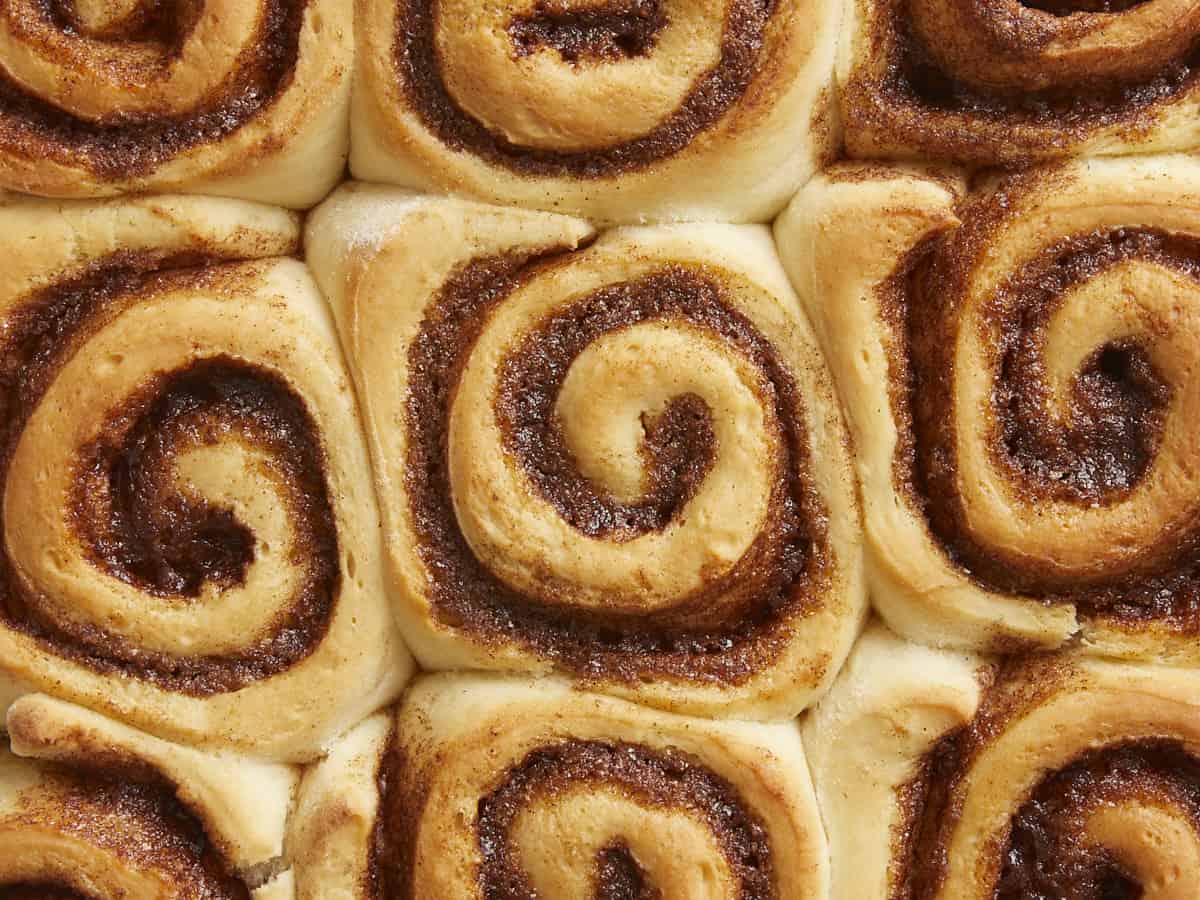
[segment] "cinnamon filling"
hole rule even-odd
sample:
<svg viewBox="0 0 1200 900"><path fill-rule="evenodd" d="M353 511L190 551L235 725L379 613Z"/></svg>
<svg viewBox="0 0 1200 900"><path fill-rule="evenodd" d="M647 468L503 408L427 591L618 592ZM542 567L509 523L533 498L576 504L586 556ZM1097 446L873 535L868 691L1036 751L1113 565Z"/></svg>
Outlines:
<svg viewBox="0 0 1200 900"><path fill-rule="evenodd" d="M30 93L0 68L0 147L31 160L48 158L65 165L82 165L99 178L115 180L145 175L158 166L201 143L219 142L268 109L290 84L299 53L299 41L308 0L261 0L262 12L258 32L248 50L232 63L230 76L219 92L198 107L175 115L153 115L142 120L114 115L110 121L95 122L71 114L47 99ZM128 20L109 26L99 37L114 43L150 44L161 49L164 68L177 56L201 13L195 0L146 2ZM66 42L83 29L69 0L39 0L46 19L54 24ZM9 23L18 39L33 40L17 17ZM62 56L50 41L35 49L51 60ZM12 16L0 6L0 15Z"/></svg>
<svg viewBox="0 0 1200 900"><path fill-rule="evenodd" d="M1119 126L1134 135L1155 124L1156 110L1195 89L1200 73L1200 34L1168 57L1130 66L1138 73L1115 78L1108 70L1090 72L1085 63L1055 84L1041 88L981 86L945 67L915 29L908 0L890 0L867 39L884 56L884 70L880 74L856 72L846 85L846 105L858 127L872 127L933 152L982 163L995 161L997 152L1005 162L1025 162L1028 158L1061 152L1100 129ZM1009 15L990 8L978 10L978 15L996 17L991 26L1011 44L1010 55L1035 54L1051 41L1086 35L1098 16L1121 13L1138 5L1140 0L1023 0L1022 4L1048 14Z"/></svg>
<svg viewBox="0 0 1200 900"><path fill-rule="evenodd" d="M999 867L994 897L998 900L1021 900L1032 897L1053 897L1065 900L1135 900L1143 896L1143 886L1111 852L1087 838L1087 818L1099 809L1132 801L1183 811L1194 829L1200 832L1200 762L1178 742L1164 738L1131 741L1090 750L1062 769L1046 774L1013 816L1009 832L998 849ZM970 731L949 735L928 754L909 788L914 800L908 807L910 839L903 849L901 875L892 900L923 900L936 896L943 883L948 862L948 842L960 812L955 786L971 763ZM1147 853L1159 853L1158 847L1147 846Z"/></svg>
<svg viewBox="0 0 1200 900"><path fill-rule="evenodd" d="M647 55L654 47L658 34L667 22L660 0L625 0L606 6L592 6L581 9L562 8L546 2L539 2L532 13L515 16L509 26L508 32L518 55L527 56L543 48L555 49L564 61L571 63L598 60L615 60Z"/></svg>
<svg viewBox="0 0 1200 900"><path fill-rule="evenodd" d="M432 611L446 625L474 634L479 641L518 642L582 677L636 679L652 676L737 684L770 664L786 639L787 624L817 606L831 563L826 533L826 512L808 474L808 447L797 386L768 341L722 299L723 287L713 275L681 266L668 266L642 278L598 290L549 317L502 364L496 410L506 448L568 522L585 534L619 540L666 526L710 466L713 443L708 410L698 397L680 397L647 430L648 491L640 504L622 505L586 480L571 459L553 415L554 402L572 360L599 336L645 321L675 319L714 333L762 372L761 402L774 405L782 430L770 522L730 572L671 610L655 615L559 608L518 594L492 575L472 553L455 517L447 455L448 413L463 366L491 310L537 270L523 257L501 257L472 262L446 283L409 352L407 484L419 552L429 574Z"/></svg>
<svg viewBox="0 0 1200 900"><path fill-rule="evenodd" d="M1046 776L1014 818L997 893L998 900L1013 900L1038 895L1105 900L1136 900L1142 896L1142 886L1106 849L1089 843L1084 835L1086 813L1108 802L1118 804L1129 795L1173 801L1186 810L1193 828L1200 826L1200 762L1179 743L1163 739L1129 743L1090 752L1065 769Z"/></svg>
<svg viewBox="0 0 1200 900"><path fill-rule="evenodd" d="M250 891L206 833L199 819L176 796L174 786L144 766L116 764L110 769L104 761L84 768L49 767L52 778L19 809L17 824L27 823L32 832L49 830L84 845L90 845L121 860L130 870L156 874L173 890L198 900L250 900ZM99 900L71 885L53 880L0 885L0 900Z"/></svg>
<svg viewBox="0 0 1200 900"><path fill-rule="evenodd" d="M1066 422L1049 416L1044 342L1046 326L1065 294L1073 287L1128 259L1162 264L1200 283L1200 240L1148 229L1119 229L1076 236L1047 249L1006 281L984 311L988 322L998 324L1002 337L993 354L998 366L992 405L992 450L997 468L1009 472L1009 481L1030 498L1103 506L1121 501L1140 485L1158 452L1172 391L1135 341L1121 341L1099 348L1075 378ZM957 263L935 250L899 290L909 297L905 310L911 370L895 372L902 386L892 398L902 422L910 409L914 441L899 448L898 475L911 483L913 500L924 510L932 532L951 557L987 589L1037 597L1048 603L1073 603L1084 617L1105 616L1131 623L1152 620L1172 623L1180 629L1200 628L1200 534L1165 534L1160 546L1146 548L1138 565L1117 575L1100 569L1080 581L999 552L976 538L957 486L958 478L953 390L957 326Z"/></svg>
<svg viewBox="0 0 1200 900"><path fill-rule="evenodd" d="M647 874L640 866L625 842L617 842L600 851L596 859L595 892L596 900L660 900L662 893L654 887Z"/></svg>
<svg viewBox="0 0 1200 900"><path fill-rule="evenodd" d="M894 26L900 29L900 55L890 70L886 87L897 95L929 108L999 119L1015 119L1024 123L1053 126L1066 134L1077 133L1136 117L1153 104L1163 102L1194 85L1200 65L1200 36L1192 45L1191 50L1178 59L1162 61L1161 69L1152 78L1117 84L1109 75L1089 77L1086 71L1079 73L1071 84L1034 90L985 92L955 78L954 74L943 71L903 16L897 14ZM1049 36L1040 29L1027 37L1031 47L1045 41Z"/></svg>
<svg viewBox="0 0 1200 900"><path fill-rule="evenodd" d="M100 672L121 672L177 691L201 696L230 691L285 670L311 653L327 629L341 581L337 533L317 429L303 402L279 376L248 363L220 356L195 362L179 371L155 375L113 412L100 435L80 452L70 509L71 525L95 566L112 576L166 601L194 600L206 583L221 589L240 585L254 556L254 538L232 513L180 488L172 479L173 460L188 450L233 439L260 449L272 462L263 474L277 483L287 500L295 541L292 562L303 571L302 584L268 633L234 655L181 658L149 651L98 625L74 622L52 615L53 605L22 579L6 554L0 554L0 613L9 627L31 635L60 655ZM60 369L87 337L123 310L158 291L189 285L221 286L221 267L169 268L199 262L192 257L168 258L147 254L117 254L70 281L58 283L29 298L11 317L0 363L0 484L5 480L23 430Z"/></svg>
<svg viewBox="0 0 1200 900"><path fill-rule="evenodd" d="M1056 16L1063 17L1074 15L1080 13L1094 13L1113 14L1127 11L1136 8L1150 0L1019 0L1023 6L1048 12Z"/></svg>
<svg viewBox="0 0 1200 900"><path fill-rule="evenodd" d="M765 33L774 12L774 0L732 0L724 26L719 62L700 79L668 119L643 136L619 144L580 152L566 152L516 145L464 111L450 95L440 75L435 35L438 24L437 0L399 0L394 49L398 77L410 104L425 126L452 150L467 150L518 174L599 178L632 171L679 153L698 135L716 124L740 99L758 72ZM566 14L549 12L556 7L544 6L535 15L515 19L510 28L515 53L521 56L542 45L556 48L567 62L617 60L652 52L655 35L665 24L653 0L633 0Z"/></svg>

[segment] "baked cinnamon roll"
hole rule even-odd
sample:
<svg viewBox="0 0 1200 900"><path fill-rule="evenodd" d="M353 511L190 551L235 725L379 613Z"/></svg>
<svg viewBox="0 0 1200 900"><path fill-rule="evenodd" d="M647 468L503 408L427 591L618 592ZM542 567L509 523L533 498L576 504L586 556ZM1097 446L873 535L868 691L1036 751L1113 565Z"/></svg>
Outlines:
<svg viewBox="0 0 1200 900"><path fill-rule="evenodd" d="M307 257L332 303L365 409L404 633L424 667L561 672L604 691L688 712L768 718L792 716L829 684L858 630L864 608L859 510L839 409L825 365L764 228L705 225L615 230L597 239L580 220L355 186L343 189L313 215L306 236Z"/></svg>
<svg viewBox="0 0 1200 900"><path fill-rule="evenodd" d="M393 721L381 715L359 727L304 779L290 840L301 898L498 898L571 897L816 898L828 897L826 849L796 724L701 721L651 710L616 699L579 692L557 680L529 681L443 675L417 682Z"/></svg>
<svg viewBox="0 0 1200 900"><path fill-rule="evenodd" d="M165 743L76 706L36 694L16 702L7 715L13 753L0 749L0 895L8 900L73 900L87 898L210 898L218 900L288 900L294 896L292 873L283 862L286 821L300 773L293 767L254 761L228 753L210 754Z"/></svg>
<svg viewBox="0 0 1200 900"><path fill-rule="evenodd" d="M357 178L612 221L637 222L685 219L764 221L772 217L836 144L832 86L839 5L825 0L617 0L602 2L519 0L481 5L470 0L356 0L358 54L353 108L351 170Z"/></svg>
<svg viewBox="0 0 1200 900"><path fill-rule="evenodd" d="M196 191L300 207L312 206L330 190L344 171L348 146L349 91L353 53L352 0L4 0L0 5L0 188L53 197L94 197L134 191Z"/></svg>
<svg viewBox="0 0 1200 900"><path fill-rule="evenodd" d="M1196 335L1200 329L1200 165L1188 156L1081 162L1031 171L982 186L960 203L957 183L912 171L850 166L838 168L810 184L780 221L777 232L786 263L824 341L851 421L863 487L874 601L889 624L913 640L990 649L1057 646L1076 635L1087 652L1194 664L1200 660L1198 517L1200 492L1191 427L1200 414Z"/></svg>
<svg viewBox="0 0 1200 900"><path fill-rule="evenodd" d="M850 17L838 67L846 147L852 157L929 158L981 165L1010 164L1081 154L1117 155L1197 149L1200 142L1200 9L1190 0L849 0Z"/></svg>
<svg viewBox="0 0 1200 900"><path fill-rule="evenodd" d="M1016 657L1000 662L907 644L880 627L871 627L860 642L834 688L804 723L803 734L830 843L833 896L878 900L1025 900L1030 897L1133 898L1172 900L1194 896L1200 875L1200 676L1193 670L1095 659L1073 652Z"/></svg>
<svg viewBox="0 0 1200 900"><path fill-rule="evenodd" d="M328 740L398 695L411 664L393 628L383 572L367 452L329 311L301 262L280 257L298 250L298 219L280 210L227 200L164 197L77 205L36 201L0 206L0 346L0 479L4 500L0 528L0 672L24 686L70 699L171 739L231 747L293 761L313 758Z"/></svg>

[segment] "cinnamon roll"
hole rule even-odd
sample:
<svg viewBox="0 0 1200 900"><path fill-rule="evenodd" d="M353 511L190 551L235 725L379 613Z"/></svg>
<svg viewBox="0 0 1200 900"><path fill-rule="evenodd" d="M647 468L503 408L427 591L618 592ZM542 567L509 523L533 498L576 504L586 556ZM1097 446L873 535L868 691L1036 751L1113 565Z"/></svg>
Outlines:
<svg viewBox="0 0 1200 900"><path fill-rule="evenodd" d="M906 644L880 627L870 627L834 687L802 726L830 846L833 896L878 900L1024 900L1035 897L1183 900L1194 896L1200 875L1200 675L1188 669L1096 659L1073 652L1012 657L1001 662Z"/></svg>
<svg viewBox="0 0 1200 900"><path fill-rule="evenodd" d="M290 837L299 898L395 898L672 897L705 898L826 898L828 886L826 848L797 727L794 723L713 722L658 712L617 699L582 693L555 679L535 682L444 674L417 682L393 721L380 715L354 731L305 777Z"/></svg>
<svg viewBox="0 0 1200 900"><path fill-rule="evenodd" d="M238 748L292 761L315 757L327 741L397 695L410 669L387 600L367 452L332 320L304 265L278 256L297 251L299 233L295 215L236 201L164 197L88 204L33 202L0 206L0 344L0 480L4 501L0 529L0 672L24 685L78 702L170 739Z"/></svg>
<svg viewBox="0 0 1200 900"><path fill-rule="evenodd" d="M914 640L991 649L1059 645L1075 634L1089 652L1194 664L1200 661L1200 552L1197 548L1200 482L1190 430L1200 413L1196 334L1200 327L1200 164L1187 156L1118 161L1098 159L1027 172L984 185L959 205L954 181L908 171L849 166L836 169L806 188L777 226L786 262L824 340L851 420L862 483L874 600L889 624Z"/></svg>
<svg viewBox="0 0 1200 900"><path fill-rule="evenodd" d="M703 219L767 221L836 145L832 87L839 4L820 0L514 0L480 5L469 0L356 0L358 53L352 116L351 171L358 178L619 222Z"/></svg>
<svg viewBox="0 0 1200 900"><path fill-rule="evenodd" d="M827 370L763 227L703 225L618 229L595 240L586 224L565 217L421 197L361 185L343 189L313 214L305 240L309 259L332 305L364 406L393 570L402 596L401 626L423 667L561 672L602 690L688 712L761 718L792 716L829 684L857 632L864 607L859 509L840 413Z"/></svg>
<svg viewBox="0 0 1200 900"><path fill-rule="evenodd" d="M205 753L168 744L73 705L32 694L12 706L7 717L13 752L0 749L0 896L13 900L70 900L88 898L210 898L220 900L289 900L294 896L293 876L283 861L286 821L300 773L292 767L255 761L228 753Z"/></svg>
<svg viewBox="0 0 1200 900"><path fill-rule="evenodd" d="M1200 142L1200 8L1191 0L848 0L850 18L838 65L846 148L852 157L931 158L983 165L1013 164L1081 154L1119 155L1196 149Z"/></svg>
<svg viewBox="0 0 1200 900"><path fill-rule="evenodd" d="M353 53L352 0L3 0L0 4L0 188L53 197L94 197L134 191L183 191L219 194L301 208L316 204L342 176L348 151L349 93Z"/></svg>

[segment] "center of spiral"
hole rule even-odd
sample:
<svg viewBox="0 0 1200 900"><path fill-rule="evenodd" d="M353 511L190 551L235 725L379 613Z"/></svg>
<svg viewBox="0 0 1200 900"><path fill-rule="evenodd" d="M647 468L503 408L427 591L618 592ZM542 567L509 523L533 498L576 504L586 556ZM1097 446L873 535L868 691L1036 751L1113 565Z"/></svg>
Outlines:
<svg viewBox="0 0 1200 900"><path fill-rule="evenodd" d="M622 541L665 528L693 498L713 466L718 448L711 409L702 397L689 393L672 398L663 409L642 415L643 492L636 502L621 502L584 475L573 458L554 406L572 362L600 336L623 328L645 314L628 301L643 287L654 291L661 286L655 281L646 286L619 285L599 292L584 306L556 316L528 336L520 349L505 362L496 408L508 449L515 454L540 492L574 528L589 536Z"/></svg>
<svg viewBox="0 0 1200 900"><path fill-rule="evenodd" d="M178 489L170 475L173 462L185 448L217 444L232 426L248 437L279 437L296 429L272 393L287 398L285 386L271 384L271 377L230 359L207 359L187 370L155 378L110 418L106 432L83 452L75 504L76 518L90 542L94 560L115 576L158 595L197 597L205 583L227 588L243 584L247 569L254 559L255 538L230 510Z"/></svg>
<svg viewBox="0 0 1200 900"><path fill-rule="evenodd" d="M101 671L117 670L199 696L235 690L289 667L310 654L328 627L341 579L337 524L325 475L326 463L317 427L303 399L276 372L232 357L214 356L149 378L100 422L98 433L75 454L65 522L87 563L149 595L176 600L194 597L207 582L223 588L241 584L254 557L255 539L224 504L213 503L176 477L185 454L234 443L251 452L285 504L297 577L290 593L278 598L275 628L234 652L193 657L167 649L150 649L103 625L101 619L78 621L62 616L50 593L23 577L7 542L0 540L0 611L6 623L51 646L54 652ZM202 285L215 292L240 271L190 254L171 255L124 253L101 259L77 276L36 292L10 313L0 368L0 485L11 491L9 476L24 433L65 365L88 339L122 313L162 292ZM53 561L70 567L72 558Z"/></svg>
<svg viewBox="0 0 1200 900"><path fill-rule="evenodd" d="M619 841L601 850L597 857L596 886L596 900L658 900L662 894L648 881L647 876L636 860L627 844Z"/></svg>
<svg viewBox="0 0 1200 900"><path fill-rule="evenodd" d="M574 64L584 60L595 61L609 61L646 55L653 48L659 33L668 22L660 0L615 0L599 5L576 9L560 0L542 0L531 13L514 16L509 25L508 32L517 56L526 56L546 47L557 51L564 61Z"/></svg>

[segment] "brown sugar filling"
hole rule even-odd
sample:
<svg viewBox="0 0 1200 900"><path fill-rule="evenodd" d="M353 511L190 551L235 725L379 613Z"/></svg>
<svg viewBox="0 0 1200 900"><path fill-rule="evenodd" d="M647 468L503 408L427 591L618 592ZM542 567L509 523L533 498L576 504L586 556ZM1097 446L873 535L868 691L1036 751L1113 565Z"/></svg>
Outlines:
<svg viewBox="0 0 1200 900"><path fill-rule="evenodd" d="M529 55L544 47L555 49L564 61L576 63L582 60L612 60L646 55L651 51L661 30L667 22L660 0L625 0L606 6L593 6L580 9L561 8L545 2L537 4L531 13L514 16L508 28L508 33L519 56Z"/></svg>
<svg viewBox="0 0 1200 900"><path fill-rule="evenodd" d="M627 844L618 841L600 851L597 855L594 883L596 900L661 900L662 892L655 887L637 861Z"/></svg>
<svg viewBox="0 0 1200 900"><path fill-rule="evenodd" d="M1119 229L1075 236L1051 247L1009 277L983 310L987 323L998 327L1002 337L994 353L998 367L992 404L992 452L997 465L1030 498L1104 506L1125 499L1142 481L1158 451L1171 390L1135 341L1121 341L1098 349L1074 379L1069 422L1059 425L1047 415L1044 352L1045 328L1063 296L1073 287L1126 260L1147 260L1200 281L1200 240L1150 229ZM902 420L911 413L913 440L899 447L898 474L908 480L934 535L952 559L987 589L1038 597L1048 603L1072 603L1084 617L1109 617L1131 624L1154 620L1185 630L1200 628L1200 534L1164 535L1161 545L1146 549L1139 565L1117 575L1098 569L1092 576L1067 583L1062 575L993 550L975 537L956 485L958 481L953 386L957 291L961 274L935 247L907 280L905 313L911 371L894 373L902 387L892 398Z"/></svg>
<svg viewBox="0 0 1200 900"><path fill-rule="evenodd" d="M997 836L979 835L981 850L996 861L981 868L995 878L995 900L1020 900L1030 897L1053 897L1065 900L1137 900L1144 889L1110 851L1086 837L1086 825L1093 812L1127 803L1152 805L1184 816L1200 835L1200 762L1181 742L1165 737L1126 740L1083 748L1075 758L1057 770L1045 772L1026 797L1013 799L1014 813L1007 829ZM900 795L900 819L893 835L892 900L930 900L944 888L951 842L960 823L965 798L965 781L979 757L1010 726L1051 697L1070 673L1069 657L1037 655L1012 656L981 676L986 682L983 700L971 724L947 734L921 759ZM1161 852L1156 846L1146 846L1150 854ZM1080 694L1077 702L1087 703L1086 694Z"/></svg>
<svg viewBox="0 0 1200 900"><path fill-rule="evenodd" d="M194 602L205 583L224 588L240 585L254 556L254 538L231 512L177 487L171 475L174 458L191 449L234 439L259 449L272 461L264 471L285 496L295 537L292 563L302 570L301 584L267 634L254 640L245 650L226 655L180 657L149 651L98 625L65 621L51 612L53 605L20 576L8 554L0 554L0 612L7 626L31 636L57 654L100 672L119 672L198 697L231 691L289 668L312 651L326 631L340 585L338 539L318 430L303 402L277 374L230 357L218 356L194 362L179 371L155 374L111 413L105 427L93 442L79 451L69 512L72 529L95 567L165 602ZM222 267L170 268L197 264L196 258L164 258L150 254L119 254L98 263L82 275L40 290L10 315L0 365L0 484L5 480L24 427L60 369L87 337L123 310L156 292L193 284L236 292L236 284L222 284Z"/></svg>
<svg viewBox="0 0 1200 900"><path fill-rule="evenodd" d="M263 11L258 31L247 50L232 64L231 74L219 91L196 108L174 115L155 114L142 119L114 116L108 121L95 122L74 115L25 89L0 68L0 148L31 160L48 158L64 165L83 166L99 178L114 180L145 175L161 164L198 145L222 140L268 109L291 83L299 53L299 41L308 0L262 0ZM201 13L196 1L145 3L131 19L114 25L100 37L115 43L152 44L160 49L165 67L177 56ZM67 40L82 29L68 0L40 0L43 14ZM19 18L9 23L19 40L23 32ZM52 45L39 48L53 59L57 53Z"/></svg>
<svg viewBox="0 0 1200 900"><path fill-rule="evenodd" d="M132 870L159 874L181 896L203 900L251 900L248 886L213 842L195 813L177 798L174 785L145 765L97 761L93 766L46 766L47 781L27 799L23 798L14 825L27 825L33 831L50 831L116 857ZM0 900L102 900L61 881L53 880L0 884Z"/></svg>
<svg viewBox="0 0 1200 900"><path fill-rule="evenodd" d="M1148 0L1019 0L1023 6L1048 12L1061 17L1069 16L1084 12L1113 14L1127 11L1150 1Z"/></svg>
<svg viewBox="0 0 1200 900"><path fill-rule="evenodd" d="M877 131L885 143L913 144L929 154L980 164L1023 164L1038 158L1063 154L1101 129L1114 128L1135 138L1155 125L1160 109L1195 90L1200 76L1200 35L1168 57L1132 66L1139 74L1116 78L1107 72L1089 72L1084 64L1057 84L1037 89L982 88L943 66L916 32L908 0L885 0L867 38L871 53L883 54L881 71L861 64L847 81L844 95L849 127ZM978 15L995 17L995 29L1013 43L1010 55L1036 52L1052 39L1086 34L1100 16L1121 13L1139 4L1122 0L1030 0L1021 5L1035 8L1022 20L998 9L980 8Z"/></svg>
<svg viewBox="0 0 1200 900"><path fill-rule="evenodd" d="M679 153L699 134L713 126L738 102L758 72L766 32L775 9L775 0L732 0L724 26L719 62L699 79L671 116L643 136L614 145L576 152L557 151L514 144L462 109L449 93L441 77L435 38L439 15L436 0L399 0L394 48L395 63L401 89L426 128L451 149L468 151L518 174L592 179L633 171ZM652 52L654 37L665 22L653 12L657 4L636 1L589 8L587 14L553 15L548 4L536 15L515 18L509 29L514 55L525 55L540 46L553 47L569 62L594 64Z"/></svg>
<svg viewBox="0 0 1200 900"><path fill-rule="evenodd" d="M545 603L519 594L493 576L473 554L455 517L447 452L448 415L463 366L492 309L538 269L525 257L498 257L470 263L447 282L409 351L407 488L419 552L428 572L432 612L444 624L472 634L481 642L516 642L582 677L622 678L669 677L722 684L740 683L768 665L781 650L789 623L819 607L832 561L827 535L827 514L808 473L808 446L797 385L767 340L723 299L723 287L713 274L671 265L641 278L595 291L542 322L503 363L495 408L505 444L542 493L583 533L620 540L664 525L708 467L711 439L705 436L706 411L698 397L679 398L649 430L645 453L652 485L642 505L622 506L584 479L566 452L552 410L562 379L576 355L599 336L641 322L672 318L712 332L762 372L761 401L774 405L781 430L770 521L731 572L672 609L658 614L591 611Z"/></svg>
<svg viewBox="0 0 1200 900"><path fill-rule="evenodd" d="M1154 77L1125 83L1115 82L1110 75L1090 78L1083 71L1073 83L1056 87L1008 92L985 92L973 87L942 70L903 16L897 15L896 24L902 37L900 57L891 69L887 86L899 96L913 99L925 107L993 118L1048 125L1079 133L1136 116L1152 104L1166 100L1195 84L1200 58L1200 36L1188 53L1175 60L1163 60L1161 70Z"/></svg>
<svg viewBox="0 0 1200 900"><path fill-rule="evenodd" d="M1125 742L1090 750L1060 770L1047 773L1020 805L996 853L999 860L995 900L1020 900L1031 897L1055 897L1067 900L1136 900L1143 895L1143 886L1107 849L1088 840L1085 829L1089 815L1102 807L1132 801L1184 811L1194 829L1200 832L1200 762L1175 740L1157 739ZM953 787L970 763L967 732L958 732L941 741L922 763L911 788L915 801L908 807L912 840L906 845L893 900L926 900L935 896L944 881L950 837L958 815Z"/></svg>

